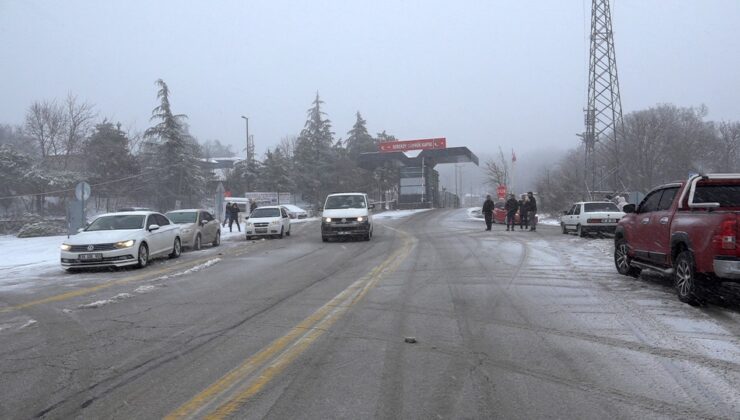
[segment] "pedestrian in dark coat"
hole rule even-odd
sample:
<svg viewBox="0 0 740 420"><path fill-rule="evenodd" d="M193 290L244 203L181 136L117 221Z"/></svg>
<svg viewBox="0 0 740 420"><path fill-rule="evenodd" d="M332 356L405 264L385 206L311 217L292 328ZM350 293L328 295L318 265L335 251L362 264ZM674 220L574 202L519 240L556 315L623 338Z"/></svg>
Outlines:
<svg viewBox="0 0 740 420"><path fill-rule="evenodd" d="M232 229L232 223L236 223L239 232L241 232L239 221L238 212L239 214L240 210L237 204L238 203L233 203L231 207L229 223L229 228L231 233Z"/></svg>
<svg viewBox="0 0 740 420"><path fill-rule="evenodd" d="M487 195L484 203L482 207L482 213L484 217L486 226L486 231L491 231L493 219L494 203L490 195Z"/></svg>
<svg viewBox="0 0 740 420"><path fill-rule="evenodd" d="M517 211L519 207L519 204L515 197L513 193L508 196L510 197L505 204L505 209L507 213L507 231L514 229L515 225L515 216Z"/></svg>
<svg viewBox="0 0 740 420"><path fill-rule="evenodd" d="M529 219L528 215L529 207L530 203L526 194L522 198L519 211L520 213L520 230L522 230L529 227Z"/></svg>
<svg viewBox="0 0 740 420"><path fill-rule="evenodd" d="M228 223L230 219L231 209L231 203L227 201L224 212L224 217L222 227L225 227L227 223Z"/></svg>
<svg viewBox="0 0 740 420"><path fill-rule="evenodd" d="M537 218L536 220L537 208L537 203L532 191L528 192L528 217L530 224L530 231L536 231L536 226Z"/></svg>

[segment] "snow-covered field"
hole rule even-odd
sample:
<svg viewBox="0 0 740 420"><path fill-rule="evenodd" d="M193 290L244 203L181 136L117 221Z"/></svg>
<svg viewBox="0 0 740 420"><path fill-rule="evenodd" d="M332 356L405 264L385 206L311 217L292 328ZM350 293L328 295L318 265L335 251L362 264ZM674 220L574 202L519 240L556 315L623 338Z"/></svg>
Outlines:
<svg viewBox="0 0 740 420"><path fill-rule="evenodd" d="M415 210L397 210L387 211L373 215L373 220L394 219L398 219L411 216L411 215L431 210L429 209L417 209Z"/></svg>
<svg viewBox="0 0 740 420"><path fill-rule="evenodd" d="M60 260L60 246L67 237L66 235L58 236L31 238L19 238L4 234L0 239L0 255L4 255L0 262L0 290L6 290L18 286L26 276L36 275L51 271L61 271Z"/></svg>

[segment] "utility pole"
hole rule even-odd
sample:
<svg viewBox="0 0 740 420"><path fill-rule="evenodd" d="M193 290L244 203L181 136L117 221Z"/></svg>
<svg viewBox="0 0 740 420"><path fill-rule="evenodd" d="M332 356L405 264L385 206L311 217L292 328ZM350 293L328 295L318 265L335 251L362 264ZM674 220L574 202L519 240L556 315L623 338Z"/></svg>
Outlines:
<svg viewBox="0 0 740 420"><path fill-rule="evenodd" d="M246 128L246 154L247 162L252 163L254 159L254 145L252 137L250 137L249 132L249 119L245 116L240 116L245 120Z"/></svg>
<svg viewBox="0 0 740 420"><path fill-rule="evenodd" d="M605 173L614 175L610 183L612 189L617 190L621 182L621 174L619 148L624 132L621 101L613 36L610 4L608 0L592 0L591 18L588 99L588 103L584 113L585 132L578 135L585 144L585 178L587 190L603 189L604 179L597 180L595 149L597 142L605 145L605 163L613 167Z"/></svg>

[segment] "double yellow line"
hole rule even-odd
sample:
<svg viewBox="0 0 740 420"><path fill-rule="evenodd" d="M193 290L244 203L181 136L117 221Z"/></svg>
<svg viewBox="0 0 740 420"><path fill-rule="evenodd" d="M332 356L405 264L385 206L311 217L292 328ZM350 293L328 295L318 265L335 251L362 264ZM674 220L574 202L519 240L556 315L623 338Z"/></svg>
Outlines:
<svg viewBox="0 0 740 420"><path fill-rule="evenodd" d="M241 407L253 396L259 392L306 350L322 335L351 307L365 296L380 280L383 276L394 271L409 254L415 241L402 231L397 231L402 235L403 245L369 273L352 284L288 332L248 359L164 418L169 419L196 418L221 419L231 415Z"/></svg>

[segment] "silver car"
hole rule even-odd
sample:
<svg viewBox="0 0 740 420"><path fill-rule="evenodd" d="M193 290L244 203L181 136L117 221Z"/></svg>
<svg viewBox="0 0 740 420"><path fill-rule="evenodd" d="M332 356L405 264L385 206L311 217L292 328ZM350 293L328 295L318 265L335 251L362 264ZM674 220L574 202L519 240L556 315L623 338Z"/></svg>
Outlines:
<svg viewBox="0 0 740 420"><path fill-rule="evenodd" d="M221 226L219 222L209 211L201 209L187 209L183 210L177 210L166 213L166 216L174 223L180 225L182 245L195 250L200 250L203 244L211 244L216 247L220 244L221 236Z"/></svg>

